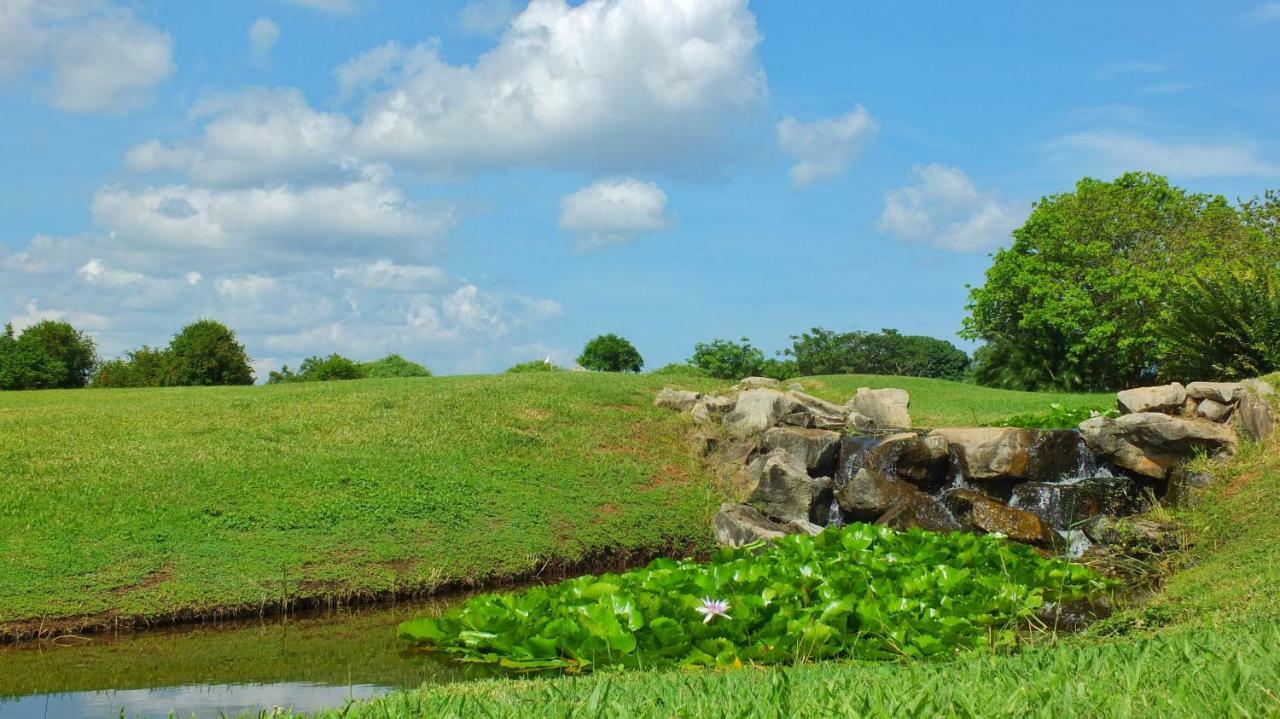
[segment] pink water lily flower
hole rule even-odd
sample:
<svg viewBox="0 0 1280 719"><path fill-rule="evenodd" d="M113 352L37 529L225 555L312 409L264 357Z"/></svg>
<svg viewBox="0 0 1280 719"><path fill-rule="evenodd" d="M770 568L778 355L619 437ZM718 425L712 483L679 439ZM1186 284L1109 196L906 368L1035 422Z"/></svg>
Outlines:
<svg viewBox="0 0 1280 719"><path fill-rule="evenodd" d="M728 600L714 600L707 597L701 598L702 606L696 607L696 611L704 615L704 624L710 622L713 617L720 616L730 620L732 618L726 613L730 606Z"/></svg>

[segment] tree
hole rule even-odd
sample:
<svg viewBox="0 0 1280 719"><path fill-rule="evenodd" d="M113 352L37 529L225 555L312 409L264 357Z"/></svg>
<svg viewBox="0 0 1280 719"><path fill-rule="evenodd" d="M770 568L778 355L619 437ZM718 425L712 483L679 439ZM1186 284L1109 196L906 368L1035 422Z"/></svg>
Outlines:
<svg viewBox="0 0 1280 719"><path fill-rule="evenodd" d="M1190 279L1188 286L1176 290L1170 300L1168 315L1160 330L1164 345L1161 371L1165 379L1236 380L1264 375L1280 370L1280 269L1269 263L1250 272L1233 272L1222 270L1198 275Z"/></svg>
<svg viewBox="0 0 1280 719"><path fill-rule="evenodd" d="M202 319L183 328L172 340L168 349L172 363L173 384L185 386L234 385L253 384L253 374L249 358L242 344L237 341L235 333L224 325L212 319Z"/></svg>
<svg viewBox="0 0 1280 719"><path fill-rule="evenodd" d="M21 390L55 388L67 376L64 364L52 357L36 342L22 342L15 336L12 324L6 324L0 338L0 390Z"/></svg>
<svg viewBox="0 0 1280 719"><path fill-rule="evenodd" d="M370 362L362 363L361 368L367 378L423 377L431 377L431 373L425 366L408 360L397 354L390 354L382 359Z"/></svg>
<svg viewBox="0 0 1280 719"><path fill-rule="evenodd" d="M101 362L91 381L92 386L102 388L153 387L177 385L172 357L169 350L145 346L129 352L124 357Z"/></svg>
<svg viewBox="0 0 1280 719"><path fill-rule="evenodd" d="M367 376L365 366L341 355L335 353L323 358L315 356L304 359L297 372L291 371L286 364L280 371L272 371L269 375L268 384L295 382L314 382L361 379Z"/></svg>
<svg viewBox="0 0 1280 719"><path fill-rule="evenodd" d="M1074 191L1046 197L1036 204L1025 224L1013 232L1013 245L996 253L982 286L971 289L961 336L987 342L974 373L978 379L1020 389L1111 390L1151 381L1157 373L1160 353L1159 327L1171 289L1187 274L1232 263L1256 241L1241 223L1239 215L1221 196L1190 194L1149 173L1127 173L1111 183L1087 178L1077 182Z"/></svg>
<svg viewBox="0 0 1280 719"><path fill-rule="evenodd" d="M860 332L838 333L821 328L814 328L793 338L793 346L783 352L795 359L796 371L801 375L854 374L873 374L940 378L952 380L962 380L969 363L968 355L948 341L926 336L904 335L893 329L884 329L878 333Z"/></svg>
<svg viewBox="0 0 1280 719"><path fill-rule="evenodd" d="M594 338L587 343L577 361L583 367L590 370L612 372L639 372L643 366L643 359L635 347L627 340L615 334L604 334Z"/></svg>
<svg viewBox="0 0 1280 719"><path fill-rule="evenodd" d="M737 380L746 377L759 375L765 363L764 353L751 345L748 338L744 337L738 342L720 339L715 339L708 343L697 342L692 358L688 362L715 378Z"/></svg>
<svg viewBox="0 0 1280 719"><path fill-rule="evenodd" d="M87 384L96 361L95 345L92 339L66 322L45 320L27 327L20 335L19 342L34 346L54 360L60 362L63 368L63 374L53 386L61 388L81 388Z"/></svg>

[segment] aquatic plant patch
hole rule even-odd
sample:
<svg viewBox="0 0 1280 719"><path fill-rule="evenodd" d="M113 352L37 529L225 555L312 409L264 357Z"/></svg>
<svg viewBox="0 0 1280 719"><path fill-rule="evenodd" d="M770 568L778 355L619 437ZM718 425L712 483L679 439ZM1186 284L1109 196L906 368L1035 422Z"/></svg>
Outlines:
<svg viewBox="0 0 1280 719"><path fill-rule="evenodd" d="M1057 402L1050 404L1048 410L1043 412L1018 414L997 422L990 423L986 426L999 427L1009 427L1027 429L1075 429L1083 422L1094 417L1103 416L1114 418L1119 416L1119 412L1114 408L1104 408L1100 406L1091 406L1069 407Z"/></svg>
<svg viewBox="0 0 1280 719"><path fill-rule="evenodd" d="M606 666L647 667L670 665L727 666L839 657L870 659L926 657L1014 643L1018 624L1048 602L1074 602L1106 589L1108 583L1083 566L1042 557L1029 547L991 536L904 531L853 523L842 529L829 529L815 536L792 535L767 548L757 545L719 552L708 562L662 559L627 573L583 577L518 592L480 595L439 616L402 623L399 635L421 649L444 651L463 661L490 663L517 670L565 669L584 670Z"/></svg>

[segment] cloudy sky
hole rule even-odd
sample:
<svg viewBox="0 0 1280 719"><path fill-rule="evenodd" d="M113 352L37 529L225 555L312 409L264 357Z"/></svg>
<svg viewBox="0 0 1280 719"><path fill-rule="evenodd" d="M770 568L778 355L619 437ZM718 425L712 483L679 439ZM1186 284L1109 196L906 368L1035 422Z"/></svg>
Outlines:
<svg viewBox="0 0 1280 719"><path fill-rule="evenodd" d="M770 353L803 328L898 329L954 339L967 290L1039 196L1069 188L1077 178L1143 168L1168 174L1185 187L1237 197L1280 186L1280 2L902 3L716 0L458 0L427 3L395 0L0 0L0 316L20 327L44 317L63 318L92 332L106 357L143 344L163 344L184 322L210 315L237 329L261 371L332 351L363 359L397 351L442 373L494 371L530 357L570 362L587 338L611 330L633 339L651 367L686 358L699 339L748 336Z"/></svg>

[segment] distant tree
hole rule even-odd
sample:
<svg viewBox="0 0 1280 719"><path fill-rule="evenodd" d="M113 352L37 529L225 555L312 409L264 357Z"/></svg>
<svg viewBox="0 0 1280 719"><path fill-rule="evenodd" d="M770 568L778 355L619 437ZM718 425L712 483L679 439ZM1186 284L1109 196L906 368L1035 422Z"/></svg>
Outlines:
<svg viewBox="0 0 1280 719"><path fill-rule="evenodd" d="M587 343L577 361L583 367L590 370L610 372L639 372L643 367L643 359L635 347L627 340L615 334L604 334L594 338Z"/></svg>
<svg viewBox="0 0 1280 719"><path fill-rule="evenodd" d="M796 373L804 376L834 374L872 374L928 377L955 380L963 379L969 363L969 356L949 342L928 336L904 335L894 329L885 329L878 333L860 332L838 333L821 328L814 328L793 338L793 346L783 352L794 359Z"/></svg>
<svg viewBox="0 0 1280 719"><path fill-rule="evenodd" d="M302 362L297 372L291 371L286 364L280 371L274 371L269 374L268 384L291 382L313 382L360 379L367 377L365 366L341 355L335 353L323 358L317 356L309 357Z"/></svg>
<svg viewBox="0 0 1280 719"><path fill-rule="evenodd" d="M62 364L64 373L53 386L61 388L80 388L87 384L96 361L95 345L92 339L66 322L51 320L45 320L26 327L21 334L18 341L24 344L33 345L46 355Z"/></svg>
<svg viewBox="0 0 1280 719"><path fill-rule="evenodd" d="M391 354L381 359L364 363L361 366L365 376L371 378L427 377L432 376L430 371L423 365L410 361L397 354Z"/></svg>
<svg viewBox="0 0 1280 719"><path fill-rule="evenodd" d="M738 342L720 339L716 339L706 343L700 342L695 345L695 350L688 363L703 370L712 377L733 380L759 375L765 362L764 352L752 346L748 338L744 337Z"/></svg>
<svg viewBox="0 0 1280 719"><path fill-rule="evenodd" d="M168 350L145 346L127 353L125 357L101 362L98 366L91 381L92 386L102 388L150 387L171 386L177 384L172 357Z"/></svg>
<svg viewBox="0 0 1280 719"><path fill-rule="evenodd" d="M782 381L791 379L800 375L798 371L797 365L794 360L783 360L772 358L766 358L757 371L760 376L766 377Z"/></svg>
<svg viewBox="0 0 1280 719"><path fill-rule="evenodd" d="M168 351L172 362L173 384L206 386L211 385L247 385L253 383L253 374L249 358L244 347L236 338L235 333L224 325L212 319L202 319L183 328L171 341Z"/></svg>
<svg viewBox="0 0 1280 719"><path fill-rule="evenodd" d="M511 374L515 374L537 372L550 372L563 371L563 368L557 366L549 361L548 358L543 360L532 360L525 362L519 363L508 368L505 373Z"/></svg>
<svg viewBox="0 0 1280 719"><path fill-rule="evenodd" d="M1217 267L1231 266L1245 256L1280 253L1274 242L1266 243L1268 205L1264 199L1255 205L1256 225L1252 230L1222 197L1187 193L1158 175L1130 172L1111 182L1083 178L1071 192L1048 196L1036 204L1025 224L1013 232L1013 245L996 253L983 285L971 289L961 336L986 342L974 374L979 380L1021 389L1112 390L1152 381L1159 372L1161 341L1159 334L1169 296L1185 277Z"/></svg>
<svg viewBox="0 0 1280 719"><path fill-rule="evenodd" d="M44 389L57 387L66 378L66 369L62 363L51 356L36 342L22 342L16 337L11 324L6 324L0 338L0 390L17 390Z"/></svg>

